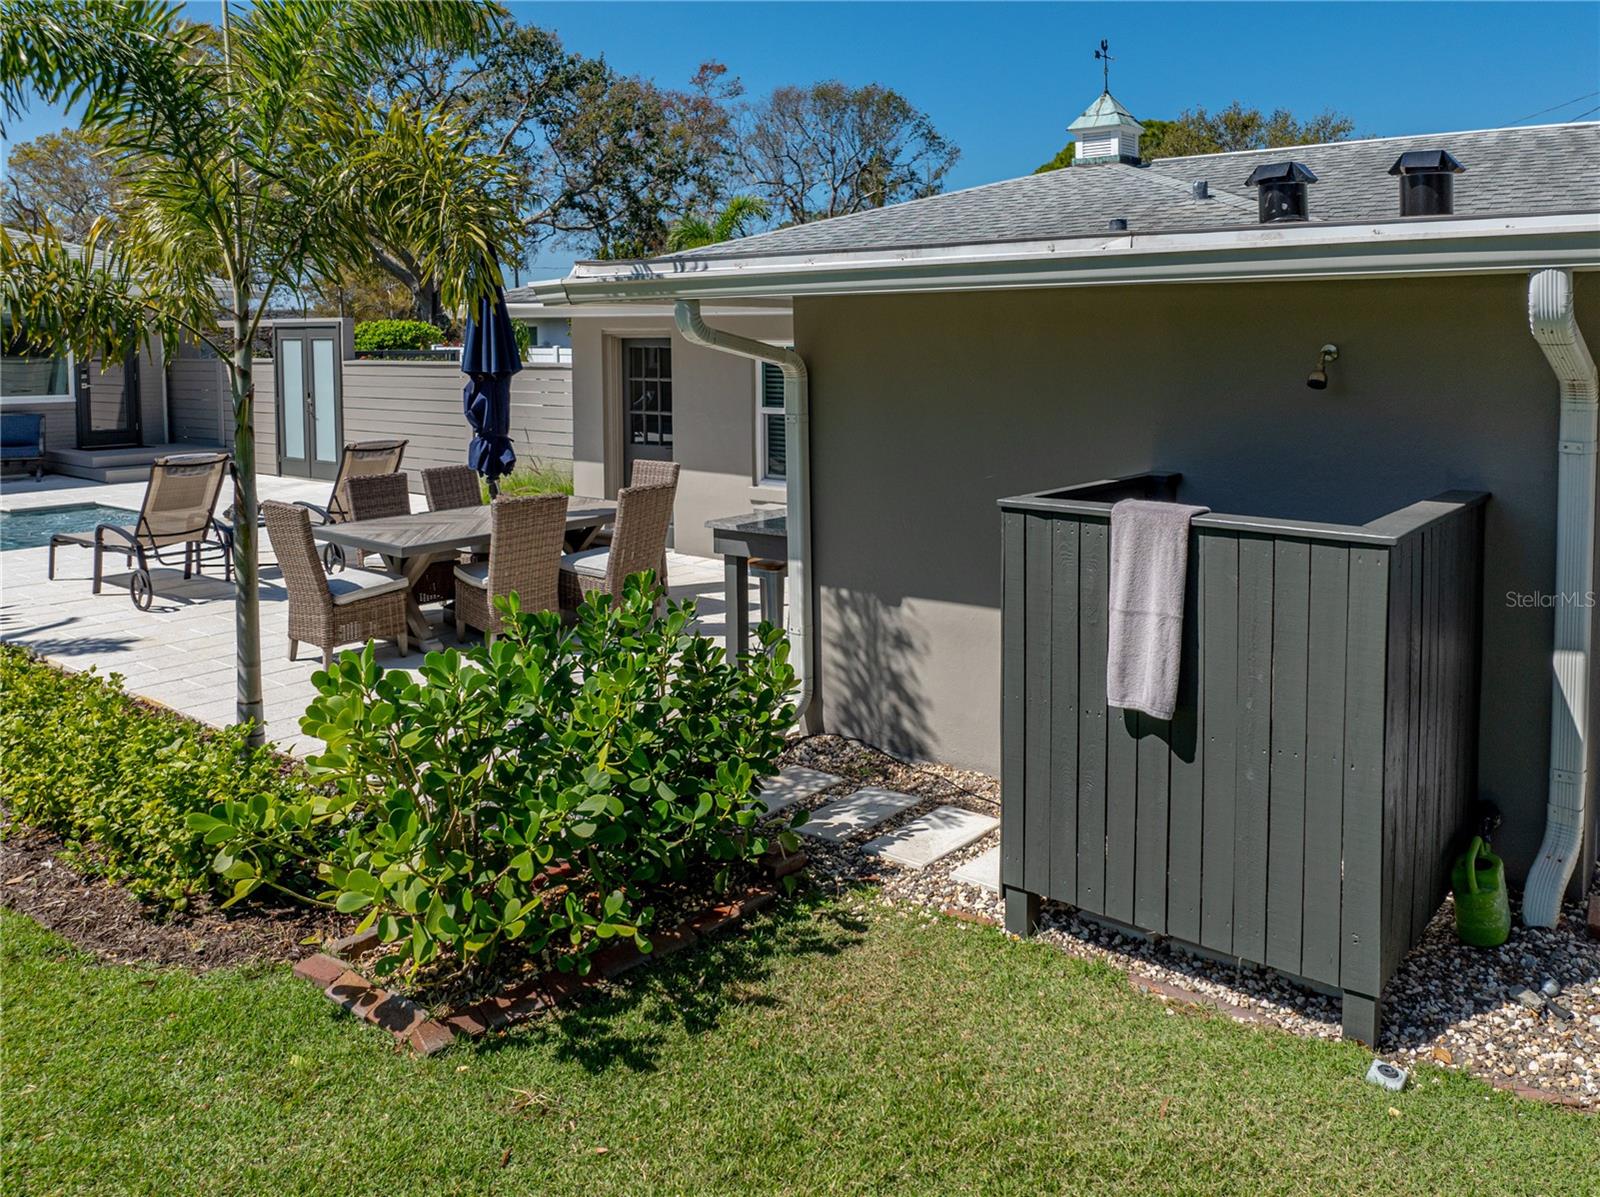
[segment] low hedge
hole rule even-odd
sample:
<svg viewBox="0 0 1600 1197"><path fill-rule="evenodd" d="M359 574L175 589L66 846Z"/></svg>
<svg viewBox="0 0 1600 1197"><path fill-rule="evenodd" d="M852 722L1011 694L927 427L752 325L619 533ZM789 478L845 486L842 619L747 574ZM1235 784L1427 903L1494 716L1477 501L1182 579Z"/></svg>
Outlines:
<svg viewBox="0 0 1600 1197"><path fill-rule="evenodd" d="M430 349L444 339L444 334L437 326L423 321L394 319L383 319L357 323L353 330L354 348L359 353L390 351L417 351Z"/></svg>
<svg viewBox="0 0 1600 1197"><path fill-rule="evenodd" d="M288 802L308 786L302 771L267 749L249 747L244 727L215 730L135 701L123 692L120 676L65 673L14 647L0 645L0 797L12 818L59 835L82 870L121 883L141 897L177 909L205 890L227 894L233 887L211 870L213 852L187 824L188 815L228 800L252 800L261 795Z"/></svg>

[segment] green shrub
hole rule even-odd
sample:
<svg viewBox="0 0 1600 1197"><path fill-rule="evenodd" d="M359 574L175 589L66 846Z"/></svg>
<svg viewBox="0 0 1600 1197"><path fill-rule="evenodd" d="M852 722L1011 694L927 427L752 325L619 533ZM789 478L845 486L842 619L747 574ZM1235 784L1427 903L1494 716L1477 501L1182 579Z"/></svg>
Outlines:
<svg viewBox="0 0 1600 1197"><path fill-rule="evenodd" d="M526 614L507 603L507 629L491 647L428 654L419 677L378 668L371 651L347 654L315 679L319 691L301 725L328 746L310 762L312 774L332 784L327 794L228 802L190 820L218 849L218 863L243 886L274 880L272 862L299 851L327 882L322 898L348 914L363 910L392 950L377 967L414 969L436 959L471 966L486 964L507 943L533 954L551 948L560 967L587 971L589 954L604 940L633 938L642 949L662 890L684 883L727 886L734 867L767 851L756 785L772 773L794 710L787 697L794 677L780 633L765 624L758 634L763 651L731 665L718 645L691 632L692 603L655 612L659 592L644 574L631 579L619 605L591 595L570 629L553 613ZM306 851L308 831L337 828L340 841L331 852ZM792 831L779 832L785 851L796 847ZM557 878L545 872L558 863L571 870Z"/></svg>
<svg viewBox="0 0 1600 1197"><path fill-rule="evenodd" d="M0 650L0 797L17 820L58 834L84 870L124 884L139 896L178 908L221 880L211 871L212 855L185 820L191 812L208 810L218 802L268 796L268 801L295 801L306 779L268 750L248 747L245 727L216 730L135 702L123 692L119 675L67 674L7 645ZM277 859L274 869L281 874L291 862Z"/></svg>
<svg viewBox="0 0 1600 1197"><path fill-rule="evenodd" d="M358 322L354 328L354 348L359 353L390 351L417 351L429 349L441 341L444 335L437 326L424 321L393 319Z"/></svg>

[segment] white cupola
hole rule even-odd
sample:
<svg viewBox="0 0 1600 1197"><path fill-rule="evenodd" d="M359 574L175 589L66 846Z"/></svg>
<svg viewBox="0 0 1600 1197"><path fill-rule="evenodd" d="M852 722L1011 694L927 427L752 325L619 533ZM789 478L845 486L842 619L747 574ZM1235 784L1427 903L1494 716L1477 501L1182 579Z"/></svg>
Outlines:
<svg viewBox="0 0 1600 1197"><path fill-rule="evenodd" d="M1104 91L1096 101L1067 128L1075 136L1077 146L1073 166L1089 166L1110 163L1137 165L1140 161L1139 139L1143 127L1108 91Z"/></svg>

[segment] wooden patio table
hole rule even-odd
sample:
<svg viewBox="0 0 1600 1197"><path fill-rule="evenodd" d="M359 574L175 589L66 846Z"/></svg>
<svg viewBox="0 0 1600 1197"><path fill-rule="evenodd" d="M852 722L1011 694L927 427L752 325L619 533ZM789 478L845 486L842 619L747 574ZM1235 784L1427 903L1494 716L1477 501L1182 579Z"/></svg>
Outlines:
<svg viewBox="0 0 1600 1197"><path fill-rule="evenodd" d="M313 525L313 534L318 540L381 555L390 569L404 576L414 585L430 565L464 550L488 550L491 540L491 507L481 506L424 512L359 521ZM612 501L586 497L569 497L566 523L568 548L587 548L597 533L615 519L616 504ZM426 651L440 646L413 592L407 591L408 629Z"/></svg>

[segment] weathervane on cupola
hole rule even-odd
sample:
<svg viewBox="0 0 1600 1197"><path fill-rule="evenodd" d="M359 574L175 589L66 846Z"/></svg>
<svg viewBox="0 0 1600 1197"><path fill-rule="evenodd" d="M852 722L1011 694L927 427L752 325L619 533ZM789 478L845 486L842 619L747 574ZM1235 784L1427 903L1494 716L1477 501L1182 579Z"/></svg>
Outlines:
<svg viewBox="0 0 1600 1197"><path fill-rule="evenodd" d="M1109 64L1116 59L1109 52L1109 41L1103 38L1093 57L1102 63L1103 91L1099 98L1067 129L1078 137L1073 166L1086 166L1108 164L1138 165L1140 161L1139 142L1142 126L1109 92Z"/></svg>
<svg viewBox="0 0 1600 1197"><path fill-rule="evenodd" d="M1102 39L1099 49L1094 52L1094 59L1102 61L1103 69L1103 93L1109 94L1109 62L1116 60L1109 53L1109 44L1107 39Z"/></svg>

